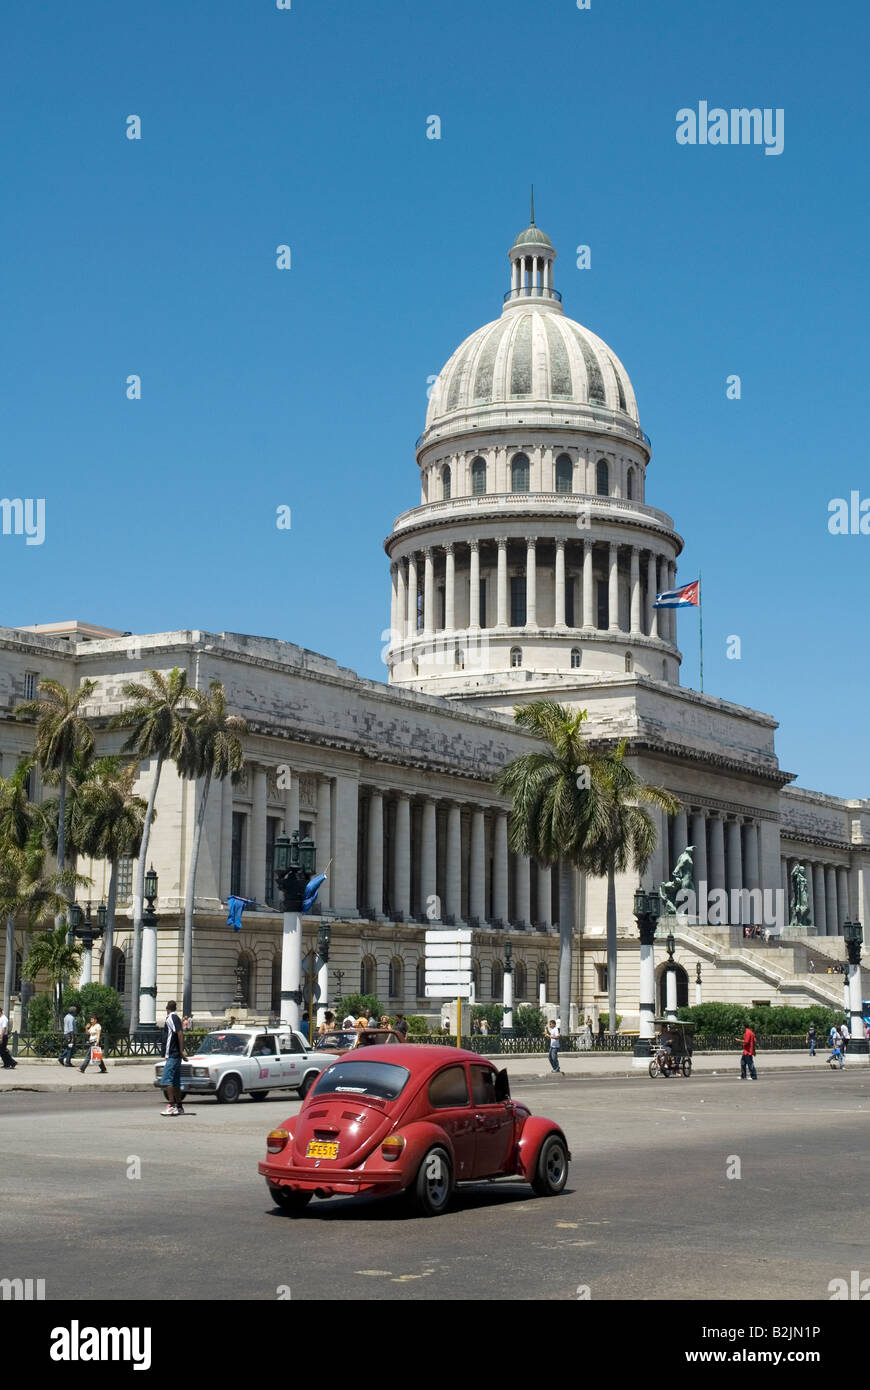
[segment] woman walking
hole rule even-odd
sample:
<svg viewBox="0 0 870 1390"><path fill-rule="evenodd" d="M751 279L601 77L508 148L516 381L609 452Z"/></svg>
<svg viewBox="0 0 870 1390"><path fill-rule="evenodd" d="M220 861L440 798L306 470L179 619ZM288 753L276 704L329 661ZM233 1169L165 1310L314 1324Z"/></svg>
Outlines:
<svg viewBox="0 0 870 1390"><path fill-rule="evenodd" d="M87 1029L88 1041L88 1048L83 1062L79 1069L83 1074L92 1060L98 1062L101 1073L106 1073L101 1044L101 1026L96 1015L92 1015Z"/></svg>

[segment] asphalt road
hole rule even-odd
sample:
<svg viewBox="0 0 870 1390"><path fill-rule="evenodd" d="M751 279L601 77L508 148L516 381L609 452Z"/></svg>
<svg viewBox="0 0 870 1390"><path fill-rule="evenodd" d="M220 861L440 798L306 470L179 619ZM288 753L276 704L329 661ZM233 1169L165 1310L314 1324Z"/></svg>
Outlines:
<svg viewBox="0 0 870 1390"><path fill-rule="evenodd" d="M0 1098L3 1144L3 1195L0 1210L0 1278L45 1278L48 1300L207 1299L525 1299L542 1300L605 1299L829 1299L829 1280L870 1275L870 1190L866 1181L870 1082L865 1072L769 1076L754 1083L731 1076L651 1081L648 1077L603 1081L549 1079L513 1087L517 1097L563 1124L574 1156L568 1187L559 1198L539 1199L522 1185L479 1185L459 1191L445 1216L429 1220L409 1215L402 1200L316 1199L299 1220L276 1211L256 1170L267 1130L300 1107L280 1098L221 1107L204 1099L182 1120L159 1118L159 1097L8 1093Z"/></svg>

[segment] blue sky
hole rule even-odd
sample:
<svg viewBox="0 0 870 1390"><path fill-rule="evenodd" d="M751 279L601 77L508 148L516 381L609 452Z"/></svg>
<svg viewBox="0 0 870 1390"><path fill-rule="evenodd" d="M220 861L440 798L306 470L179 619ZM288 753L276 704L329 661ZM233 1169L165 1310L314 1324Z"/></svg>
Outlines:
<svg viewBox="0 0 870 1390"><path fill-rule="evenodd" d="M728 6L595 0L585 12L572 0L443 1L433 6L297 0L284 12L271 0L156 0L137 6L90 0L87 6L14 0L4 14L0 242L4 266L0 495L46 498L46 543L0 536L0 621L11 625L77 617L136 632L186 627L253 632L301 642L379 680L389 587L382 538L419 495L413 448L426 414L426 382L470 331L497 315L508 280L507 249L527 220L529 181L536 183L536 218L559 250L555 276L568 312L606 339L629 368L653 451L646 500L670 512L686 542L679 578L704 574L705 690L776 715L780 763L806 785L841 795L870 795L870 753L863 734L870 667L867 638L869 536L830 536L827 501L856 489L870 497L864 430L867 371L866 171L862 165L867 7L741 0ZM785 109L785 151L676 144L676 110L708 104ZM697 686L697 620L680 615L684 684ZM293 270L275 269L275 247L292 246ZM577 270L573 247L591 245L592 269ZM742 400L725 400L728 373L742 377ZM142 400L125 399L128 374L142 376ZM125 139L127 115L141 116L142 141ZM292 507L292 531L274 527L279 504ZM442 140L426 139L428 115L441 116ZM726 659L728 636L741 637L741 660Z"/></svg>

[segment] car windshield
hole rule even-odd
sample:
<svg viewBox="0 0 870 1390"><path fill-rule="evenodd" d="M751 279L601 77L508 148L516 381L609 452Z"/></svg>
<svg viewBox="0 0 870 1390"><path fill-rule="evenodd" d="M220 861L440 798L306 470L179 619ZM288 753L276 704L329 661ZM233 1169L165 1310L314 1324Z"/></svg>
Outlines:
<svg viewBox="0 0 870 1390"><path fill-rule="evenodd" d="M219 1053L229 1055L241 1055L245 1053L250 1039L249 1034L225 1032L208 1034L199 1045L196 1050L196 1055Z"/></svg>
<svg viewBox="0 0 870 1390"><path fill-rule="evenodd" d="M386 1100L393 1100L398 1097L408 1081L410 1074L408 1069L391 1063L372 1061L353 1061L348 1060L336 1063L324 1070L312 1094L321 1097L328 1094L366 1095Z"/></svg>
<svg viewBox="0 0 870 1390"><path fill-rule="evenodd" d="M323 1034L316 1038L315 1048L326 1050L353 1048L356 1044L357 1036L355 1031L336 1031Z"/></svg>

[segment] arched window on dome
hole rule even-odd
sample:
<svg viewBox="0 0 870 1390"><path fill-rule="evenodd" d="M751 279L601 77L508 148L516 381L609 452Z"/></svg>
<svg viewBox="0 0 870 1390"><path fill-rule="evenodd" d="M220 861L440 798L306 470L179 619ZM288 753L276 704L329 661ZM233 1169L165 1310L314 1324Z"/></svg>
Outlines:
<svg viewBox="0 0 870 1390"><path fill-rule="evenodd" d="M511 461L511 491L528 493L530 489L530 463L528 457L523 453L518 453Z"/></svg>
<svg viewBox="0 0 870 1390"><path fill-rule="evenodd" d="M522 667L522 649L519 647L512 647L510 654L510 661L511 667Z"/></svg>
<svg viewBox="0 0 870 1390"><path fill-rule="evenodd" d="M568 454L561 454L556 461L555 489L558 494L572 493L573 489L573 462Z"/></svg>
<svg viewBox="0 0 870 1390"><path fill-rule="evenodd" d="M570 655L570 664L572 669L578 669L581 665L581 650L578 648L572 648Z"/></svg>
<svg viewBox="0 0 870 1390"><path fill-rule="evenodd" d="M634 468L630 467L627 472L626 485L626 496L628 500L634 500L635 492L635 472Z"/></svg>
<svg viewBox="0 0 870 1390"><path fill-rule="evenodd" d="M596 491L599 496L609 496L609 469L607 460L601 459L597 462L596 469Z"/></svg>
<svg viewBox="0 0 870 1390"><path fill-rule="evenodd" d="M486 494L487 489L487 467L486 462L483 458L479 457L472 462L471 469L472 495L478 495Z"/></svg>
<svg viewBox="0 0 870 1390"><path fill-rule="evenodd" d="M449 500L451 496L451 469L449 465L445 465L442 471L441 477L442 485L442 499Z"/></svg>
<svg viewBox="0 0 870 1390"><path fill-rule="evenodd" d="M631 673L633 670L633 656L631 652L626 652L625 657L625 669L626 673Z"/></svg>

